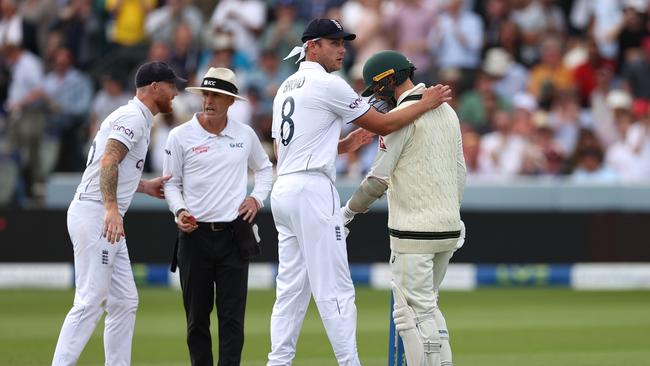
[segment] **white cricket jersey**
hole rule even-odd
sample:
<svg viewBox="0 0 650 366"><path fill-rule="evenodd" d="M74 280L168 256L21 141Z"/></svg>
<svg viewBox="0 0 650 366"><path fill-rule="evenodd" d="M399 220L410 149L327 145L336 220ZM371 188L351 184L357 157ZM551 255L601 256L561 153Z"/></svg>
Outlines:
<svg viewBox="0 0 650 366"><path fill-rule="evenodd" d="M165 152L163 174L173 176L165 185L165 196L170 209L174 214L181 209L185 209L201 222L231 222L239 215L238 210L246 195L249 168L255 172L255 185L251 195L261 204L266 199L271 189L273 180L272 165L255 132L248 126L229 119L223 131L216 135L205 130L199 122L196 113L191 120L173 129L168 136Z"/></svg>
<svg viewBox="0 0 650 366"><path fill-rule="evenodd" d="M273 114L272 137L276 139L278 150L277 172L279 176L304 171L321 172L334 181L336 176L335 162L342 125L353 121L367 112L370 107L341 77L329 73L317 62L303 61L298 71L284 81L279 88L273 103Z"/></svg>
<svg viewBox="0 0 650 366"><path fill-rule="evenodd" d="M102 201L100 186L100 161L105 149L108 139L114 139L125 145L129 150L126 156L118 165L117 201L119 210L122 215L126 212L136 191L141 178L150 138L150 133L153 121L153 113L135 96L125 105L117 109L103 121L90 149L88 155L87 166L83 174L81 182L76 191L80 198Z"/></svg>

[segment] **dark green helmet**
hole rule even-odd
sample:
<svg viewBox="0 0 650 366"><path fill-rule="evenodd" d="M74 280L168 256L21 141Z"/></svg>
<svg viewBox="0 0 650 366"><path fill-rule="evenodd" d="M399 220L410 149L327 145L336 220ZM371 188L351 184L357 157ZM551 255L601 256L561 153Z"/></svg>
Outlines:
<svg viewBox="0 0 650 366"><path fill-rule="evenodd" d="M368 59L363 68L363 77L366 88L362 93L362 96L367 97L378 91L373 91L375 85L388 86L387 81L391 75L395 78L395 85L399 85L411 77L415 67L409 59L399 52L391 50L387 50L376 53Z"/></svg>

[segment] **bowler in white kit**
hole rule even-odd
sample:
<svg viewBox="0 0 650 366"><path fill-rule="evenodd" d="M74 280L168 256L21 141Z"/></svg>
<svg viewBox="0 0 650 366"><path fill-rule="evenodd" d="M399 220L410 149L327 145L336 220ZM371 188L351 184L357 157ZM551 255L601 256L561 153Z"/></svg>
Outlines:
<svg viewBox="0 0 650 366"><path fill-rule="evenodd" d="M345 52L344 41L353 40L356 36L345 31L337 21L329 19L315 19L310 22L302 36L303 46L295 48L288 57L300 54L299 60L305 57L298 70L280 85L274 101L272 134L278 159L277 168L278 177L271 195L271 206L278 234L279 267L276 282L276 298L271 319L271 351L268 356L268 365L290 365L295 355L296 344L309 301L313 296L338 363L342 365L360 365L356 344L356 318L355 295L349 269L338 193L334 185L336 154L355 150L368 140L365 131L360 129L339 142L342 124L352 122L369 131L384 135L399 129L429 110L450 99L448 87L440 85L425 89L421 100L395 113L383 114L370 107L343 79L330 73L340 69Z"/></svg>
<svg viewBox="0 0 650 366"><path fill-rule="evenodd" d="M59 336L52 362L52 366L75 365L102 315L106 312L104 336L105 365L130 365L132 341L138 298L127 247L122 219L130 204L135 192L142 192L157 198L163 198L163 184L170 177L161 177L150 180L140 180L150 138L150 132L155 113L172 113L171 101L178 94L175 82L183 82L166 63L152 62L141 65L136 74L137 94L128 104L117 109L102 122L88 155L87 166L67 213L67 226L73 246L75 273L75 295L73 305L66 317Z"/></svg>

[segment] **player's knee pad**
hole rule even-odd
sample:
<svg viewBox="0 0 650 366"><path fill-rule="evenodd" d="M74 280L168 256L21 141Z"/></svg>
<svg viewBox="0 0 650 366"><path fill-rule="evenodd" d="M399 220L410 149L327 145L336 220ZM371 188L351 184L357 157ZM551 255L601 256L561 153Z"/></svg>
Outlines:
<svg viewBox="0 0 650 366"><path fill-rule="evenodd" d="M449 340L449 332L447 326L446 321L441 311L436 307L433 313L433 317L437 326L440 336L441 339L444 339Z"/></svg>
<svg viewBox="0 0 650 366"><path fill-rule="evenodd" d="M446 323L446 321L441 311L437 307L433 314L436 324L437 324L440 337L441 349L441 366L452 366L452 353L449 338L449 332Z"/></svg>
<svg viewBox="0 0 650 366"><path fill-rule="evenodd" d="M402 339L407 360L407 364L411 365L428 366L439 366L441 345L436 323L433 314L426 314L419 317L408 304L404 295L397 285L393 284L393 289L395 301L393 315L395 323L395 327Z"/></svg>

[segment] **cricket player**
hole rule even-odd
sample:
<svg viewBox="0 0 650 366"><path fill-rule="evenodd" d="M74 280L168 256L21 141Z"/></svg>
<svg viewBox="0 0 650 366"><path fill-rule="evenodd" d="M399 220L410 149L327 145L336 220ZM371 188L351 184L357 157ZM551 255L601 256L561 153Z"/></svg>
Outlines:
<svg viewBox="0 0 650 366"><path fill-rule="evenodd" d="M132 340L138 297L128 253L123 225L123 217L129 206L135 192L142 192L154 197L163 198L163 184L171 177L161 177L150 180L141 180L154 114L172 112L172 100L178 94L175 82L183 82L166 63L150 62L139 67L135 79L137 90L136 96L126 105L117 109L103 121L90 149L86 168L67 213L68 230L73 244L76 288L73 306L65 318L55 350L52 365L75 365L78 359L101 316L106 312L104 336L105 365L130 365Z"/></svg>
<svg viewBox="0 0 650 366"><path fill-rule="evenodd" d="M337 21L329 19L314 19L308 25L302 35L303 46L294 48L287 58L300 54L299 60L306 58L299 66L299 70L281 84L274 100L272 133L278 159L277 168L278 177L271 194L271 206L278 233L279 266L276 281L276 298L271 317L271 351L268 356L268 365L290 365L295 355L296 344L309 301L313 296L339 365L359 365L356 343L356 318L355 295L348 265L343 223L339 207L339 196L334 184L336 155L359 148L357 134L338 141L344 123L353 123L369 131L384 135L399 129L429 110L450 99L448 87L440 85L424 90L421 100L395 113L387 114L379 113L353 91L346 81L330 73L341 68L345 50L344 42L352 40L357 36L345 31Z"/></svg>
<svg viewBox="0 0 650 366"><path fill-rule="evenodd" d="M342 209L342 215L346 225L351 221L356 213L366 212L371 203L388 191L389 216L388 221L391 251L390 264L393 280L395 326L403 341L408 365L452 366L448 332L445 320L437 304L438 292L452 254L464 241L464 228L459 212L465 181L466 170L457 115L449 104L445 103L416 119L413 123L384 137L380 137L378 154L370 172ZM361 95L377 97L393 109L387 114L396 113L421 99L425 84L414 85L411 80L415 67L404 55L394 51L382 51L372 56L364 65L363 76L367 88Z"/></svg>

